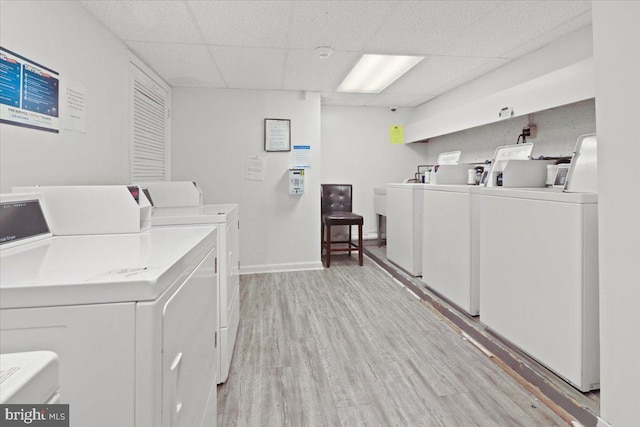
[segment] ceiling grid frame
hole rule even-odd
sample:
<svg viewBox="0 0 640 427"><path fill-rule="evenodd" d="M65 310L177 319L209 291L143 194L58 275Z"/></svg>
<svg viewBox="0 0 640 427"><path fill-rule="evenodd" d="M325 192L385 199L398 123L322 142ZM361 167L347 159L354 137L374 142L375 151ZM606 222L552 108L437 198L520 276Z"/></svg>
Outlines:
<svg viewBox="0 0 640 427"><path fill-rule="evenodd" d="M324 104L333 105L415 107L520 57L591 24L591 1L501 1L491 0L479 2L455 1L332 1L296 0L263 2L247 1L124 1L83 0L82 4L112 32L173 87L204 87L261 90L279 90L321 93ZM417 66L378 95L344 94L336 92L337 87L363 53L422 55L426 57L423 66ZM334 54L326 59L319 59L312 50L322 45L334 48ZM527 23L521 20L522 16L532 17Z"/></svg>

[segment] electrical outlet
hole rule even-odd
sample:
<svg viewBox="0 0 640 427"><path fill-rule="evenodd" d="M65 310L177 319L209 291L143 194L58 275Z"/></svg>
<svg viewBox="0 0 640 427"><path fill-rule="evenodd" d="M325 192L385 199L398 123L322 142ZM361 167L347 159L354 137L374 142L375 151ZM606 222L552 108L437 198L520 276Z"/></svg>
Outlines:
<svg viewBox="0 0 640 427"><path fill-rule="evenodd" d="M522 134L526 137L530 139L536 137L537 133L537 126L532 124L525 126L522 130Z"/></svg>

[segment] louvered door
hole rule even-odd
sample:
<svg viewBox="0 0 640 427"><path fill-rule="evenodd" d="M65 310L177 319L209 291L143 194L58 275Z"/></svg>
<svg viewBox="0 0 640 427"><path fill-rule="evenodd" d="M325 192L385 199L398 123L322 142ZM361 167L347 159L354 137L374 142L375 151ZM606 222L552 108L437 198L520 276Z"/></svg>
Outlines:
<svg viewBox="0 0 640 427"><path fill-rule="evenodd" d="M167 91L136 66L131 63L132 75L131 161L131 181L135 183L150 181L163 181L169 179L168 161L169 153L169 96Z"/></svg>

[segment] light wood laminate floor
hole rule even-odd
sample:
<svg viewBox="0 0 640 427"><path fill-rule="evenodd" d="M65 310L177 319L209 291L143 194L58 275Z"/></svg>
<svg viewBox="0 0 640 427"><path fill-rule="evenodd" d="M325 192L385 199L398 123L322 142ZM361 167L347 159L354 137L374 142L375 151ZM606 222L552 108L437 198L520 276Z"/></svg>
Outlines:
<svg viewBox="0 0 640 427"><path fill-rule="evenodd" d="M240 287L241 320L229 377L226 383L218 388L218 426L400 426L558 426L567 424L476 348L462 338L440 318L367 258L364 267L358 267L356 258L332 257L332 268L319 271L242 275Z"/></svg>

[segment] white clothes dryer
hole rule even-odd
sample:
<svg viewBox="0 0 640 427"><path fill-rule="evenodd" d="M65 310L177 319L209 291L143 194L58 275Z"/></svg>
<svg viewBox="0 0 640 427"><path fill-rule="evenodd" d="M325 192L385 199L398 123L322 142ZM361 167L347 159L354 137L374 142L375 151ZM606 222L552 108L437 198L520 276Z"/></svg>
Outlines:
<svg viewBox="0 0 640 427"><path fill-rule="evenodd" d="M70 425L103 427L122 426L139 427L216 425L218 304L216 283L217 231L215 227L174 227L152 228L142 233L69 236L51 236L37 196L11 194L1 198L2 229L0 239L2 243L0 282L0 353L50 350L59 356L61 402L70 404Z"/></svg>
<svg viewBox="0 0 640 427"><path fill-rule="evenodd" d="M218 347L219 353L219 372L218 379L219 383L224 383L228 377L240 320L239 283L239 270L240 266L239 253L239 231L240 225L238 204L221 204L219 205L210 205L179 207L170 207L154 208L151 221L153 227L160 226L171 226L216 225L218 229L218 237L217 244L219 252L219 264L218 285L219 291L218 300L220 305L219 310L219 329L220 343Z"/></svg>

